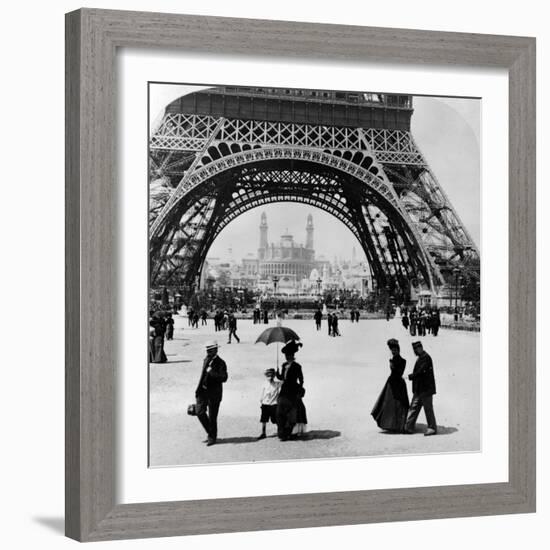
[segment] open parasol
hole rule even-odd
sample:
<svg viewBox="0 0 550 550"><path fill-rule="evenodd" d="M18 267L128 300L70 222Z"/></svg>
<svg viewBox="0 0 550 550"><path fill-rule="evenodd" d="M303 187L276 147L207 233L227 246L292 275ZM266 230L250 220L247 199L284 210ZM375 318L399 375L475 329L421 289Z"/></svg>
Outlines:
<svg viewBox="0 0 550 550"><path fill-rule="evenodd" d="M281 326L274 327L271 327L265 330L260 334L255 343L263 342L267 345L273 343L277 343L277 369L279 365L279 343L285 343L291 340L300 340L299 336L290 328Z"/></svg>

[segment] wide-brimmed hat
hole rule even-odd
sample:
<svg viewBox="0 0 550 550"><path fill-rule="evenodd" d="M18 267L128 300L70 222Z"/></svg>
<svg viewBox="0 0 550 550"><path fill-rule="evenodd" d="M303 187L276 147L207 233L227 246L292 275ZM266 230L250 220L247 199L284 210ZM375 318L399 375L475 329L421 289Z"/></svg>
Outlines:
<svg viewBox="0 0 550 550"><path fill-rule="evenodd" d="M297 352L303 345L303 344L294 340L289 340L281 350L282 354L293 354Z"/></svg>
<svg viewBox="0 0 550 550"><path fill-rule="evenodd" d="M218 348L218 344L217 341L213 340L209 341L207 341L205 345L206 350L212 349L216 349Z"/></svg>
<svg viewBox="0 0 550 550"><path fill-rule="evenodd" d="M274 368L269 368L264 371L264 375L272 374L276 374L274 373L276 372Z"/></svg>

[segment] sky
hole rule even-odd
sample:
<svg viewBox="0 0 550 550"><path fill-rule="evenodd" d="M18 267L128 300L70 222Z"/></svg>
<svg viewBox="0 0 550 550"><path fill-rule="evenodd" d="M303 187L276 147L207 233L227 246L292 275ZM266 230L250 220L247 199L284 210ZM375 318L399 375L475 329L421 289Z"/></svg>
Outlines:
<svg viewBox="0 0 550 550"><path fill-rule="evenodd" d="M413 100L413 112L411 126L413 136L436 177L473 240L480 247L480 136L481 100L468 98L442 98L415 96ZM281 235L287 232L291 233L298 244L305 243L305 229L307 214L312 213L315 230L314 237L317 257L322 255L331 260L335 257L350 259L354 246L359 259L364 258L360 245L348 228L331 215L315 207L293 203L275 203L250 210L227 225L210 248L208 256L229 260L230 254L236 260L251 254L255 255L259 244L259 226L261 213L265 211L268 218L268 242L278 242ZM164 106L177 97L205 87L165 85L151 86L151 129L155 127L162 117Z"/></svg>

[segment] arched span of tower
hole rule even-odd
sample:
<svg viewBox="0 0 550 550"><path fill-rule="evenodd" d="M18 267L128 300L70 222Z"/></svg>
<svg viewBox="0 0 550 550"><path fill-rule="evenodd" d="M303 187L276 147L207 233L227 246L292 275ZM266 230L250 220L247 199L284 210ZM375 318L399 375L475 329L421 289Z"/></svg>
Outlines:
<svg viewBox="0 0 550 550"><path fill-rule="evenodd" d="M302 148L260 147L243 150L218 145L202 157L200 166L184 179L151 221L151 279L153 284L193 284L199 274L208 250L216 237L229 222L250 209L273 202L299 202L315 206L333 215L348 227L361 244L378 284L390 288L400 287L404 292L411 281L418 280L431 289L437 272L400 203L391 185L378 175L380 171L373 158L367 154L356 155L343 153L340 157L330 152Z"/></svg>

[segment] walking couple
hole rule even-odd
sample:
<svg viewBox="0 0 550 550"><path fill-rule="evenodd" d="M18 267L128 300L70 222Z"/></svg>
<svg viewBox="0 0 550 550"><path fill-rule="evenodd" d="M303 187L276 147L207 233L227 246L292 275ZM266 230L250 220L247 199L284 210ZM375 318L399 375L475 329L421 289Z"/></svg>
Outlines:
<svg viewBox="0 0 550 550"><path fill-rule="evenodd" d="M409 407L409 399L405 381L402 377L405 370L406 361L400 354L399 342L392 338L387 343L392 355L390 359L390 369L391 373L371 413L380 428L389 431L410 434L414 433L416 422L422 408L424 408L427 422L427 429L424 435L429 436L437 434L437 426L433 408L433 396L436 392L433 364L431 357L424 349L420 341L414 342L412 346L417 359L412 373L407 376L412 382L413 397Z"/></svg>

